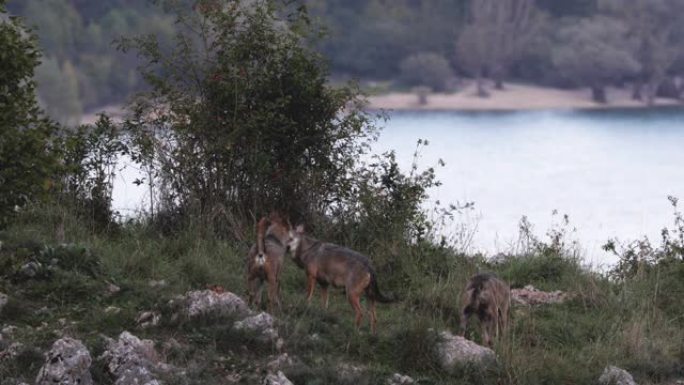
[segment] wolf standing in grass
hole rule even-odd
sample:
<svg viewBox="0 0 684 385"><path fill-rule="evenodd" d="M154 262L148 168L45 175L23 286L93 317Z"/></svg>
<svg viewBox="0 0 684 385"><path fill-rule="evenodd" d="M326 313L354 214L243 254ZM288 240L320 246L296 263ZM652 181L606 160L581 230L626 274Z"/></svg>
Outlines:
<svg viewBox="0 0 684 385"><path fill-rule="evenodd" d="M491 339L492 335L497 336L507 328L510 306L510 289L508 285L493 274L488 273L474 275L469 281L462 296L462 307L460 325L460 335L464 337L469 317L476 313L481 325L484 343L491 347L492 343Z"/></svg>
<svg viewBox="0 0 684 385"><path fill-rule="evenodd" d="M257 225L257 243L250 249L247 260L247 284L249 295L249 305L255 303L259 306L261 299L261 288L265 280L268 284L269 311L273 311L274 305L281 306L279 289L280 277L288 244L291 239L291 226L278 213L271 213L268 218L263 216Z"/></svg>
<svg viewBox="0 0 684 385"><path fill-rule="evenodd" d="M361 296L365 293L368 300L368 308L371 331L375 334L377 321L376 310L376 302L386 303L393 302L379 291L376 274L367 257L348 248L329 243L322 242L305 234L302 225L299 225L293 235L290 247L294 261L301 268L305 270L307 278L307 301L311 301L316 281L321 286L323 303L327 307L329 286L345 288L347 297L355 313L355 324L357 331L360 326L363 314L360 302Z"/></svg>

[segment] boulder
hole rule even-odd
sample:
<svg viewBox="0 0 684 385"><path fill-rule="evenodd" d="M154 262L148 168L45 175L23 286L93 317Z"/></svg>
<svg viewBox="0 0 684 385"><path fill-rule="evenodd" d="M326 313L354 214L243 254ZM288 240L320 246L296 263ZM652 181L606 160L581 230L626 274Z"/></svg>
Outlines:
<svg viewBox="0 0 684 385"><path fill-rule="evenodd" d="M560 291L547 292L536 289L532 285L528 285L521 289L511 289L511 297L512 301L519 304L528 306L537 305L553 304L562 303L571 298L571 294Z"/></svg>
<svg viewBox="0 0 684 385"><path fill-rule="evenodd" d="M100 358L106 361L108 371L116 378L115 385L158 385L159 383L155 372L160 370L161 366L156 352L154 348L154 343L150 340L142 340L128 332L124 331L119 335L118 340L108 339L107 344L107 349Z"/></svg>
<svg viewBox="0 0 684 385"><path fill-rule="evenodd" d="M496 356L493 350L479 345L462 337L454 335L447 331L442 331L439 336L435 349L436 356L439 364L444 370L450 372L459 367L466 366L476 366L485 367L496 363Z"/></svg>
<svg viewBox="0 0 684 385"><path fill-rule="evenodd" d="M173 301L172 305L179 303L182 308L182 312L189 317L208 316L243 316L249 314L249 309L246 303L238 296L233 293L229 292L218 293L212 290L203 290L199 291L191 291Z"/></svg>
<svg viewBox="0 0 684 385"><path fill-rule="evenodd" d="M607 366L604 370L598 381L602 385L637 385L630 373L620 368L613 366Z"/></svg>
<svg viewBox="0 0 684 385"><path fill-rule="evenodd" d="M293 385L293 383L284 375L282 371L278 371L277 374L269 374L265 377L263 381L263 385Z"/></svg>
<svg viewBox="0 0 684 385"><path fill-rule="evenodd" d="M46 354L45 364L41 368L36 379L36 385L54 385L58 384L67 385L92 385L93 383L89 368L92 362L90 354L86 347L80 341L67 337L65 337L54 342L51 348Z"/></svg>
<svg viewBox="0 0 684 385"><path fill-rule="evenodd" d="M234 323L233 328L237 330L244 330L253 332L258 334L260 340L265 342L270 341L275 341L278 337L278 333L274 326L274 319L270 314L263 312L248 317Z"/></svg>

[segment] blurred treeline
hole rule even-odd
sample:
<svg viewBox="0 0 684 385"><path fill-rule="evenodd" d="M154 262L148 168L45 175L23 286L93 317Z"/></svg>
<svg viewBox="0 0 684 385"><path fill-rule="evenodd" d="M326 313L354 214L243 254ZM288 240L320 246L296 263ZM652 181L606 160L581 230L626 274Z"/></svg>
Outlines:
<svg viewBox="0 0 684 385"><path fill-rule="evenodd" d="M138 61L134 55L126 55L116 49L115 40L123 35L154 34L164 41L173 38L175 31L174 19L149 1L126 0L22 0L9 2L8 7L10 12L24 17L27 25L33 28L38 35L43 56L42 63L36 70L36 75L41 103L52 117L64 123L75 123L82 113L111 103L120 103L133 92L140 89L143 82L137 70Z"/></svg>
<svg viewBox="0 0 684 385"><path fill-rule="evenodd" d="M314 43L329 61L333 78L389 81L391 87L427 86L436 91L453 91L459 88L459 78L492 79L499 88L506 79L558 87L591 87L595 101L606 101L605 86L630 84L635 98L650 103L658 92L667 97L679 97L682 87L677 78L684 68L684 62L680 42L684 41L684 24L677 22L684 13L684 2L676 0L303 0L314 23L322 27L325 36ZM27 23L37 29L44 56L37 73L41 101L51 115L63 122L104 105L123 102L128 95L141 88L142 82L136 70L137 58L117 51L114 41L122 35L155 34L160 41L171 41L177 31L173 19L152 1L114 0L23 0L10 2L9 11L26 17ZM485 97L488 92L481 83L480 94Z"/></svg>

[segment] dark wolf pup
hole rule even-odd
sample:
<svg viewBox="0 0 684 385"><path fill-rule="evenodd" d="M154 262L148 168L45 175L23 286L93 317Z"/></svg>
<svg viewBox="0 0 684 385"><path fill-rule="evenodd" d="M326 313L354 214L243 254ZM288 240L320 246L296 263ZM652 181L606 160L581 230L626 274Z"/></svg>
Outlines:
<svg viewBox="0 0 684 385"><path fill-rule="evenodd" d="M249 305L255 303L259 306L261 299L261 289L264 281L268 282L268 289L269 311L273 311L274 305L281 306L279 289L280 277L288 244L291 240L292 231L289 222L284 220L280 214L273 212L267 217L261 218L257 225L257 243L250 248L247 260L247 284L249 295Z"/></svg>
<svg viewBox="0 0 684 385"><path fill-rule="evenodd" d="M488 273L474 275L469 281L462 296L462 307L460 325L460 335L464 337L466 330L468 320L471 315L476 314L481 324L484 343L491 347L493 343L491 339L492 335L497 336L504 331L507 327L510 305L510 289L508 285L493 274Z"/></svg>
<svg viewBox="0 0 684 385"><path fill-rule="evenodd" d="M347 297L355 313L355 321L356 329L359 329L363 315L360 300L361 295L365 293L368 300L369 321L372 333L376 332L376 302L387 303L394 301L386 297L379 291L376 274L367 257L348 248L329 243L322 242L304 233L303 225L298 225L289 246L295 263L306 272L307 280L307 301L311 301L316 281L321 286L323 303L327 307L329 286L345 288Z"/></svg>

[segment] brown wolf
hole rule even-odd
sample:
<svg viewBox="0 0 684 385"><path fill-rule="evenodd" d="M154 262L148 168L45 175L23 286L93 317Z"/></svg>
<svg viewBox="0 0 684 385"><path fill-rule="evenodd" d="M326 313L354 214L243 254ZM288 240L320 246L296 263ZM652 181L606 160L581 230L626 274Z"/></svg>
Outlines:
<svg viewBox="0 0 684 385"><path fill-rule="evenodd" d="M295 263L306 272L307 280L307 301L311 301L316 281L321 286L323 303L327 307L329 286L345 288L347 297L355 313L355 326L358 331L363 315L360 300L361 295L365 293L368 300L369 321L372 333L376 332L376 302L387 303L394 301L386 297L379 291L376 274L367 257L353 250L333 244L322 242L305 234L303 226L299 225L293 235L290 245L290 250Z"/></svg>
<svg viewBox="0 0 684 385"><path fill-rule="evenodd" d="M473 314L476 314L481 324L484 343L490 347L492 346L491 335L497 336L507 329L510 305L510 289L508 285L493 274L488 273L474 275L469 281L462 296L462 307L460 325L460 335L464 337L469 317Z"/></svg>
<svg viewBox="0 0 684 385"><path fill-rule="evenodd" d="M274 304L280 308L280 298L279 283L285 255L292 235L291 227L288 221L284 220L280 214L273 212L267 217L261 218L257 225L257 243L250 248L247 260L247 284L249 295L249 305L256 303L259 307L261 299L261 289L264 281L268 282L268 289L269 311L273 311Z"/></svg>

